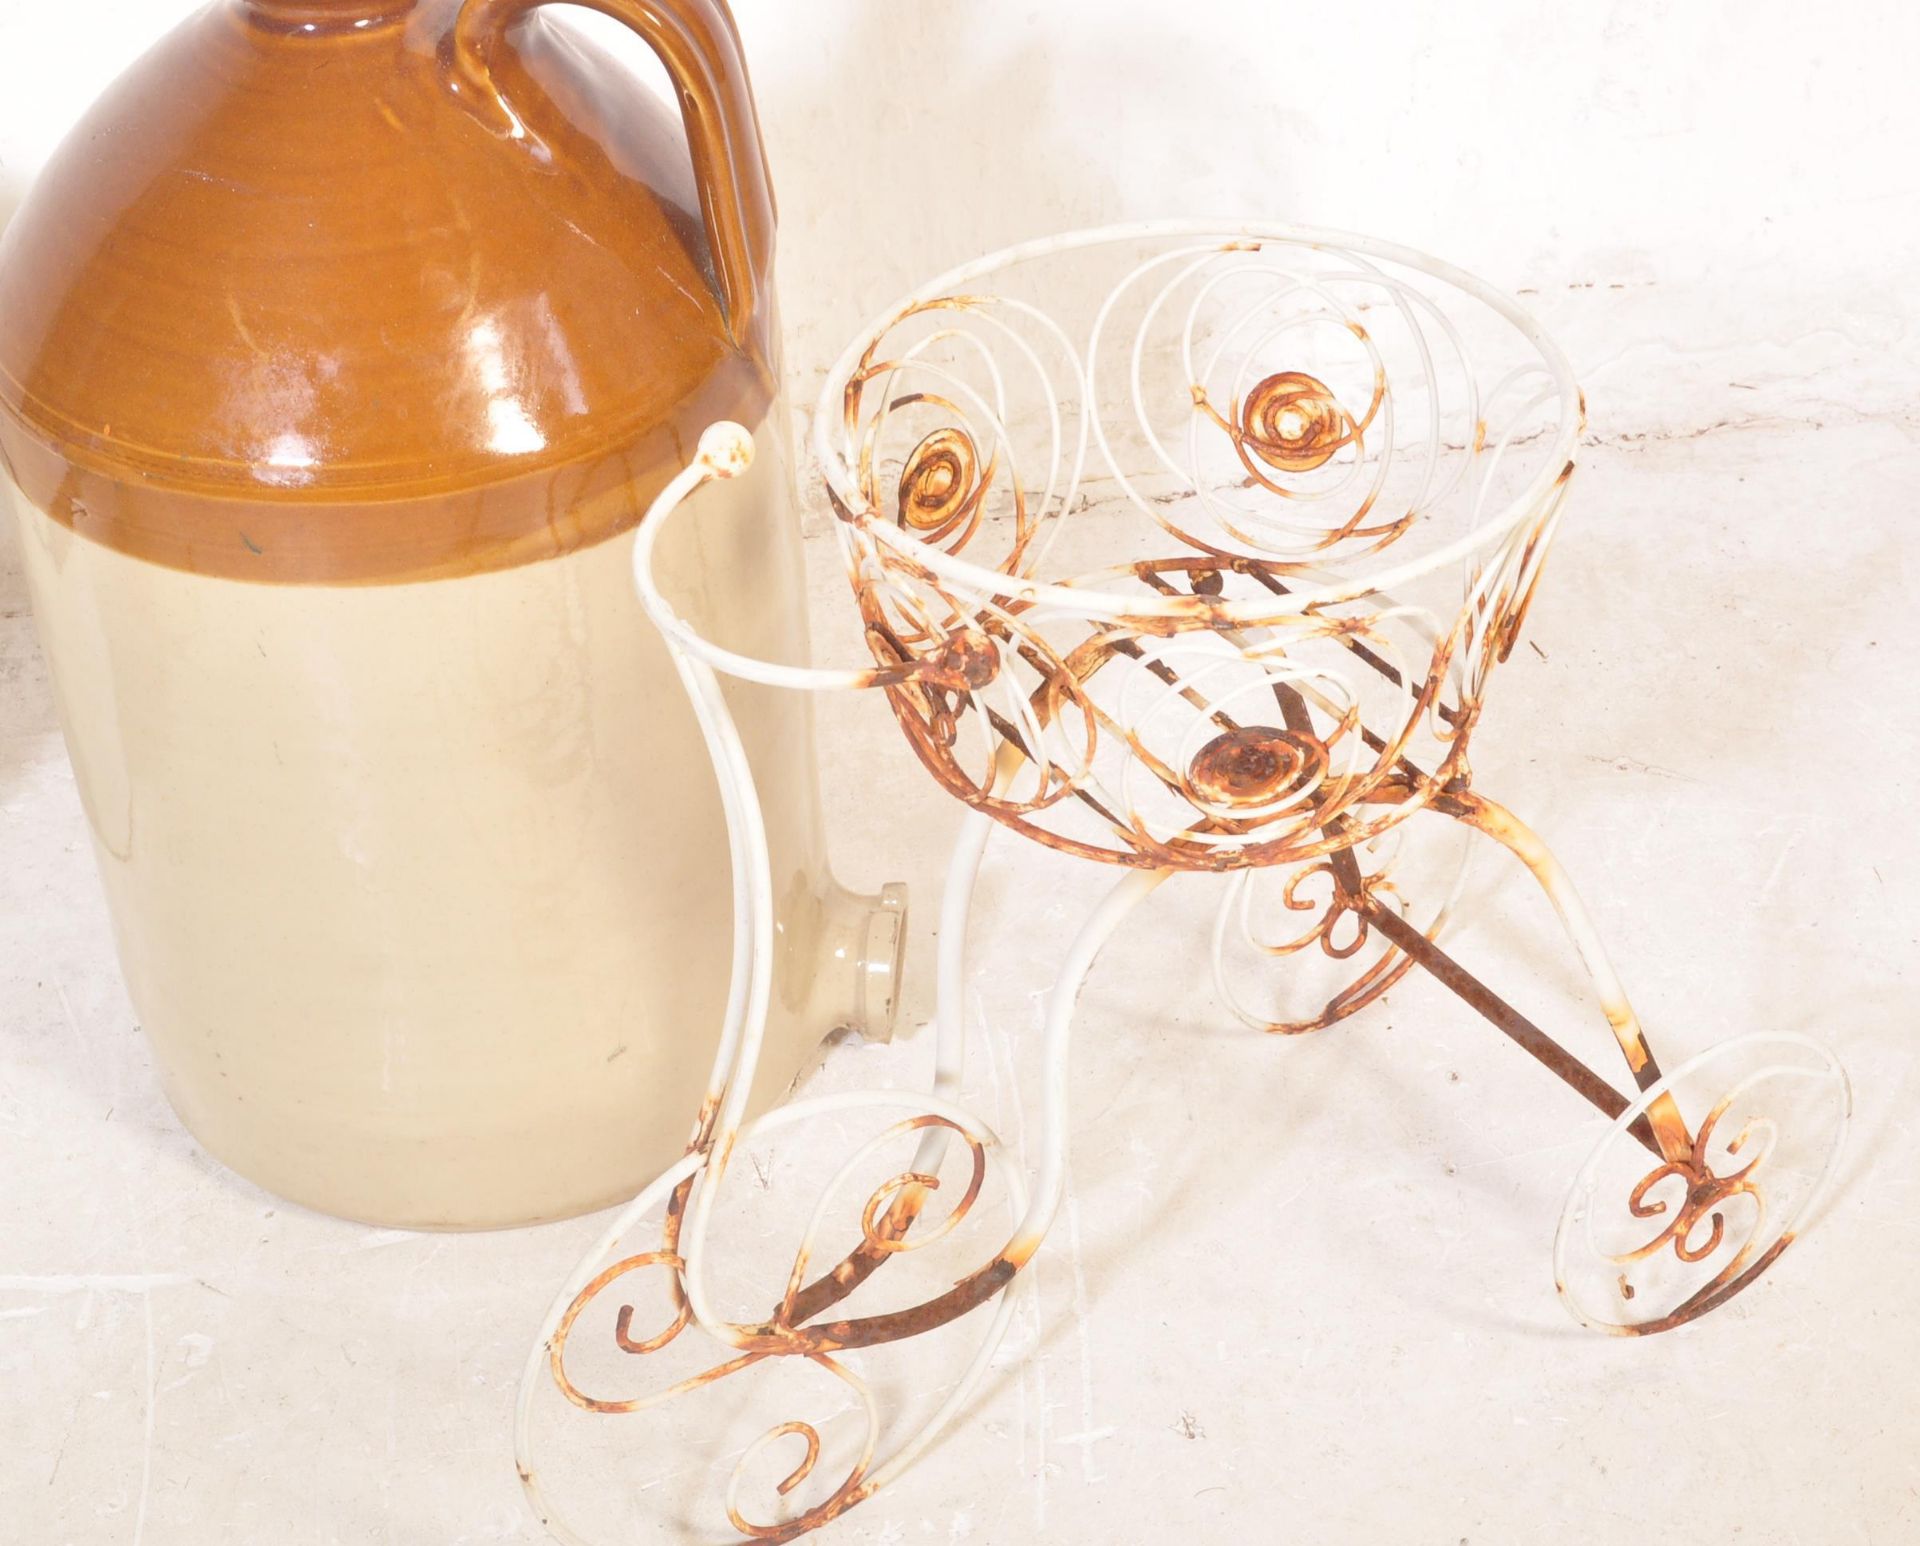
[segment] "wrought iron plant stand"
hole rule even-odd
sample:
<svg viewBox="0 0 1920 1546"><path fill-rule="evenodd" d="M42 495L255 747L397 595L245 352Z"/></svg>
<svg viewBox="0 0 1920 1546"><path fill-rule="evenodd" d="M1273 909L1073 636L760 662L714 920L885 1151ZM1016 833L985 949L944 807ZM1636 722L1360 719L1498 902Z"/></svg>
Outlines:
<svg viewBox="0 0 1920 1546"><path fill-rule="evenodd" d="M820 1472L821 1430L796 1420L763 1430L734 1467L724 1513L742 1536L785 1541L826 1523L898 1475L972 1395L1009 1324L1015 1278L1040 1248L1064 1192L1070 1035L1075 999L1103 944L1128 911L1178 870L1214 874L1222 894L1211 949L1222 1000L1249 1024L1288 1034L1324 1028L1374 1002L1418 965L1612 1121L1571 1187L1553 1247L1559 1294L1588 1327L1640 1335L1681 1325L1726 1302L1776 1260L1832 1175L1851 1100L1843 1071L1822 1044L1790 1033L1736 1037L1664 1074L1577 893L1542 840L1471 784L1467 752L1492 670L1512 651L1568 494L1584 406L1564 356L1519 307L1456 269L1383 242L1289 228L1150 225L1061 237L983 259L924 288L863 333L832 372L815 425L815 451L872 663L824 670L750 659L701 636L673 607L653 572L663 529L699 517L701 487L742 472L754 451L744 429L718 423L640 526L634 564L642 601L666 637L709 742L731 830L736 929L734 985L713 1076L684 1157L623 1211L556 1300L523 1379L517 1430L523 1482L552 1534L573 1541L529 1455L534 1395L554 1385L577 1407L614 1414L656 1407L769 1363L803 1361L844 1383L863 1430L851 1461ZM882 692L920 763L970 808L941 907L934 1072L930 1094L892 1089L804 1098L749 1120L746 1105L772 985L774 908L766 831L721 678L801 690ZM1120 871L1071 944L1045 1012L1040 1134L1031 1185L983 1120L957 1103L965 1033L963 968L973 884L996 826ZM1543 886L1598 997L1633 1084L1624 1094L1437 943L1460 888L1468 832L1492 838ZM848 1113L892 1113L821 1193L783 1287L757 1319L724 1314L709 1281L715 1203L751 1139ZM858 1358L981 1311L970 1362L933 1411L885 1448L880 1404ZM630 1398L589 1394L573 1364L586 1326L618 1304L606 1349L643 1357L706 1338L714 1353L680 1378ZM925 1291L867 1308L902 1258L986 1233ZM1248 1004L1247 963L1297 978L1309 996L1278 1016ZM742 1478L776 1444L782 1504L749 1514ZM990 1168L999 1172L1006 1222L981 1221ZM639 1296L658 1304L657 1323L634 1327ZM913 1157L863 1177L890 1146ZM645 1250L621 1246L642 1225L658 1233Z"/></svg>

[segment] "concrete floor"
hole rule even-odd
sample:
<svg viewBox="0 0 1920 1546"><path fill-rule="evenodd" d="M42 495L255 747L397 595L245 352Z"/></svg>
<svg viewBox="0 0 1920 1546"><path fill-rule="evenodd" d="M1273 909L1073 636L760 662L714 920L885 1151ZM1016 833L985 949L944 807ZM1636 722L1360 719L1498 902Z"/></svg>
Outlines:
<svg viewBox="0 0 1920 1546"><path fill-rule="evenodd" d="M1556 1304L1547 1263L1563 1187L1606 1124L1429 981L1411 978L1368 1015L1320 1036L1279 1042L1236 1028L1215 998L1206 967L1209 886L1178 880L1128 923L1082 999L1071 1198L1033 1273L1005 1359L968 1416L903 1479L823 1537L842 1542L1585 1542L1894 1543L1920 1540L1920 1150L1911 987L1920 930L1914 501L1920 444L1894 423L1757 425L1591 446L1525 646L1498 680L1476 763L1481 785L1535 822L1581 881L1668 1064L1725 1036L1766 1027L1811 1032L1839 1049L1858 1090L1853 1143L1838 1192L1815 1229L1749 1292L1693 1328L1637 1343L1580 1331ZM208 1161L172 1119L122 988L9 537L0 554L0 1538L25 1543L534 1543L507 1447L513 1383L543 1307L600 1220L483 1237L421 1237L334 1222L280 1203ZM834 707L825 727L843 777L828 781L848 881L910 880L919 906L904 1036L889 1048L836 1047L811 1079L818 1088L914 1077L928 1058L929 923L957 813L918 774L877 703ZM1038 993L1099 874L1005 840L989 854L972 972L984 1030L973 1092L1013 1138L1022 1126L1008 1099L1038 1030ZM1486 862L1451 946L1596 1061L1609 1054L1540 904L1516 868ZM565 1430L627 1540L693 1539L664 1482L690 1474L656 1431L605 1419Z"/></svg>

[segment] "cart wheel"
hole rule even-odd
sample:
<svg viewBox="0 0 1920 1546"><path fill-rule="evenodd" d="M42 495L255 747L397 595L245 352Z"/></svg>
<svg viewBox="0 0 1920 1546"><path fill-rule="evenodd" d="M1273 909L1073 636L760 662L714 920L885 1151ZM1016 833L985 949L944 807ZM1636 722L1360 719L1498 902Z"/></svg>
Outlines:
<svg viewBox="0 0 1920 1546"><path fill-rule="evenodd" d="M1404 976L1414 962L1356 913L1333 905L1336 883L1334 860L1323 858L1304 863L1244 870L1230 877L1215 922L1212 944L1215 986L1229 1010L1248 1027L1276 1034L1299 1034L1329 1027L1377 1001ZM1473 850L1471 833L1458 822L1421 811L1348 851L1370 897L1385 903L1429 939L1438 938L1462 894Z"/></svg>
<svg viewBox="0 0 1920 1546"><path fill-rule="evenodd" d="M1591 1328L1619 1335L1646 1335L1685 1324L1728 1300L1760 1275L1787 1247L1833 1181L1851 1111L1851 1089L1840 1064L1823 1044L1799 1035L1765 1033L1739 1037L1709 1049L1655 1082L1618 1117L1581 1170L1568 1193L1553 1248L1556 1285L1571 1314ZM1628 1130L1664 1096L1671 1096L1693 1136L1690 1153L1665 1160Z"/></svg>

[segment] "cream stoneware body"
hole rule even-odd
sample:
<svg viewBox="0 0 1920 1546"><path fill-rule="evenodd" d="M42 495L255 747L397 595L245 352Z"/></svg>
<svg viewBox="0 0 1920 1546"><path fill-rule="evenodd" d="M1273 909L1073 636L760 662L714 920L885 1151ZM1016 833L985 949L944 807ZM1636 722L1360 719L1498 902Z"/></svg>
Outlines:
<svg viewBox="0 0 1920 1546"><path fill-rule="evenodd" d="M219 1159L279 1194L339 1215L417 1228L485 1227L568 1215L628 1196L686 1144L727 1000L732 941L726 829L701 739L678 681L631 590L632 530L703 424L725 414L756 428L757 461L663 557L678 596L715 636L777 659L804 658L807 626L771 291L772 207L737 38L719 0L611 6L662 54L687 106L684 124L519 0L218 0L138 63L76 129L0 244L0 439L35 609L132 999L180 1117ZM834 886L823 861L809 715L802 700L746 687L735 700L775 840L783 951L762 1101L893 963L864 960L874 908Z"/></svg>

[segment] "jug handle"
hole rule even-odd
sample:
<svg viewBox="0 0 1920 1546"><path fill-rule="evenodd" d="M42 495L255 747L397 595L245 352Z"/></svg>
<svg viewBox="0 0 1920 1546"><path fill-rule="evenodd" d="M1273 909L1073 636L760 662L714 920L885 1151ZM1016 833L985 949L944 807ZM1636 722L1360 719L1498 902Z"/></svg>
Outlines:
<svg viewBox="0 0 1920 1546"><path fill-rule="evenodd" d="M747 347L763 323L763 296L770 277L776 212L762 141L739 36L724 0L566 0L609 16L638 34L662 60L678 95L729 331L737 347ZM513 24L541 5L560 0L465 0L451 32L455 68L516 138L526 132L493 79L488 59Z"/></svg>

